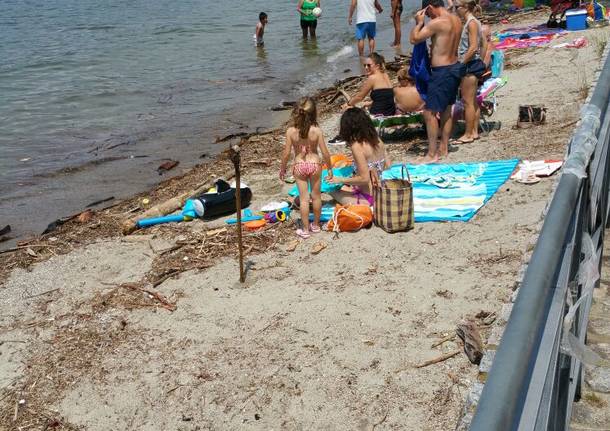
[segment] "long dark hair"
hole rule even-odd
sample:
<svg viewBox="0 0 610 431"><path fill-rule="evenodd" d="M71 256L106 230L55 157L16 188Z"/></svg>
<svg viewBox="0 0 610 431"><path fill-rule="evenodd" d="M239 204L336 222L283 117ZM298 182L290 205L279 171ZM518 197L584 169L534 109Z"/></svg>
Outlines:
<svg viewBox="0 0 610 431"><path fill-rule="evenodd" d="M377 132L369 115L361 108L352 107L346 110L343 114L340 121L340 130L339 134L346 142L349 146L355 142L368 142L372 147L376 147L379 143L379 138Z"/></svg>
<svg viewBox="0 0 610 431"><path fill-rule="evenodd" d="M294 127L298 130L300 138L305 139L308 137L309 131L311 126L317 126L317 110L315 102L312 98L303 96L295 106L292 115L292 120Z"/></svg>

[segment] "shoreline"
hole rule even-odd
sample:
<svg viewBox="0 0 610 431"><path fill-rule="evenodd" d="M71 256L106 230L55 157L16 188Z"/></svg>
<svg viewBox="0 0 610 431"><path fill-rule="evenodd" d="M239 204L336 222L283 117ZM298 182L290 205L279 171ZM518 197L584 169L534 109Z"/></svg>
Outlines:
<svg viewBox="0 0 610 431"><path fill-rule="evenodd" d="M0 345L0 370L5 371L0 417L12 421L17 404L17 426L29 423L43 426L51 417L64 429L140 428L307 429L452 429L458 421L464 398L478 371L462 353L430 367L414 366L461 348L455 340L444 341L462 318L484 311L498 314L511 294L522 256L534 238L556 176L529 187L508 181L469 223L418 223L411 233L388 235L375 228L333 238L328 233L288 249L294 235L292 221L245 235L250 267L245 286L236 282L235 229L226 229L223 221L182 223L151 228L128 236L120 236L121 221L142 211L141 198L145 196L157 203L199 186L214 176L231 170L231 165L221 153L214 163L200 165L179 177L168 179L154 189L95 213L83 224L73 219L42 238L32 239L16 252L0 254L0 287L5 291L0 329L7 339L25 341ZM596 66L593 47L570 51L545 48L508 54L510 88L498 94L499 108L493 119L504 124L479 142L459 147L447 162L515 158L561 157L582 101L578 83L555 74L550 65L564 64L564 74L584 70L586 80ZM276 172L283 128L266 135L253 135L242 151L243 178L254 188L253 207L285 194L287 186L278 183ZM549 109L547 124L525 130L513 129L518 103L545 103ZM387 144L394 160L412 159L425 138ZM336 131L338 95L322 114L320 124L328 135ZM328 247L317 255L310 248L321 239ZM482 336L487 339L490 327L481 324ZM336 97L331 89L323 97Z"/></svg>

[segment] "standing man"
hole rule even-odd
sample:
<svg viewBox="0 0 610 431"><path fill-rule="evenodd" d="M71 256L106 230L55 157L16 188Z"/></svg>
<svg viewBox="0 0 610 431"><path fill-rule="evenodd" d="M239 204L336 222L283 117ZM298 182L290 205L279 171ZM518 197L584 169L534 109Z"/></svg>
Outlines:
<svg viewBox="0 0 610 431"><path fill-rule="evenodd" d="M461 34L462 26L460 18L450 13L444 6L443 0L422 0L422 9L416 13L415 18L416 24L410 34L410 42L414 45L431 38L431 70L424 116L429 144L427 155L423 158L422 163L435 163L448 154L448 143L452 128L451 113L451 107L455 103L459 86L464 73L464 65L458 61L458 46ZM440 113L440 120L441 138L439 147L438 141L439 121L437 117ZM432 19L424 26L425 15Z"/></svg>
<svg viewBox="0 0 610 431"><path fill-rule="evenodd" d="M364 39L368 37L369 50L369 54L373 53L375 49L376 23L376 9L380 14L383 10L378 0L351 0L348 21L349 25L352 25L352 19L354 11L356 11L356 28L355 35L357 40L358 52L360 57L364 57Z"/></svg>

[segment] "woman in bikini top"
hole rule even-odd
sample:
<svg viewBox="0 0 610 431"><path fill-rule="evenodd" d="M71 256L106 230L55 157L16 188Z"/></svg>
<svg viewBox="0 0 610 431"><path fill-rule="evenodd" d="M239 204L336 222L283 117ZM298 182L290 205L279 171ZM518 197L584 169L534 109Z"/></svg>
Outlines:
<svg viewBox="0 0 610 431"><path fill-rule="evenodd" d="M359 108L349 108L341 117L340 134L346 141L351 150L354 161L354 175L348 178L338 177L326 180L330 183L341 184L351 186L351 191L342 190L332 193L333 198L343 204L373 204L370 173L373 169L379 174L385 169L389 168L391 164L382 141L380 140L370 117L365 111Z"/></svg>
<svg viewBox="0 0 610 431"><path fill-rule="evenodd" d="M368 77L357 94L350 99L346 105L344 105L344 109L354 106L365 98L369 94L372 101L369 108L370 115L377 115L388 116L395 115L396 111L393 87L390 79L385 70L385 62L383 56L376 53L371 53L364 63L365 71Z"/></svg>

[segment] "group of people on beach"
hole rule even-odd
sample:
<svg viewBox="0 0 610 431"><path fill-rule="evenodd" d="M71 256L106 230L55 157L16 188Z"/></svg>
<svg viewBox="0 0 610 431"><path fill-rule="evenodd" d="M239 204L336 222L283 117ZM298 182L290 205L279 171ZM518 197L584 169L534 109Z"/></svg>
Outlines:
<svg viewBox="0 0 610 431"><path fill-rule="evenodd" d="M359 44L359 53L363 53L365 36L369 39L369 55L362 60L367 77L358 93L343 106L339 135L352 152L354 175L348 178L333 176L330 156L323 133L318 124L315 100L308 97L301 99L294 108L291 127L287 130L286 141L281 161L280 178L285 180L290 155L294 153L292 172L299 191L302 228L296 231L302 239L320 231L322 166L328 166L326 183L347 185L331 195L341 204L373 204L372 188L370 176L371 170L382 171L390 167L391 162L370 116L385 116L422 111L429 144L427 153L419 163L435 163L448 155L449 141L453 126L452 109L460 89L464 107L465 132L455 143L469 143L478 139L479 115L476 95L478 80L490 66L486 31L475 16L480 8L476 0L449 0L447 7L443 0L423 0L421 9L414 15L415 25L408 36L415 50L410 62L421 62L428 66L414 69L416 76L411 76L405 67L398 72L398 87L394 88L385 68L384 58L374 51L375 27L368 22L375 9L380 12L382 7L377 0L352 0L349 15L350 24L355 10L357 14L356 36ZM425 94L421 94L416 84L417 80L426 81L427 87ZM310 201L313 208L313 222L308 221ZM372 100L367 103L362 103L367 96ZM305 0L298 3L301 11ZM428 54L427 39L431 40Z"/></svg>
<svg viewBox="0 0 610 431"><path fill-rule="evenodd" d="M359 54L363 56L365 39L368 39L370 52L375 52L376 20L376 13L382 13L383 9L378 0L351 0L349 11L348 24L352 25L354 12L357 11L356 30L356 36ZM300 17L300 25L302 32L303 39L316 39L317 22L321 12L321 0L298 0L297 7L297 11ZM402 0L391 0L391 18L393 23L395 36L391 46L398 47L401 45L401 17L403 10ZM264 40L263 38L265 27L268 21L268 15L264 12L259 13L259 22L257 23L254 36L255 44L258 48L264 46Z"/></svg>

